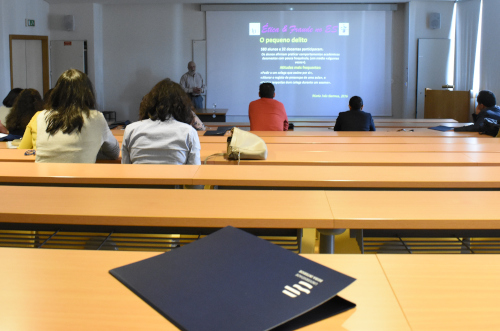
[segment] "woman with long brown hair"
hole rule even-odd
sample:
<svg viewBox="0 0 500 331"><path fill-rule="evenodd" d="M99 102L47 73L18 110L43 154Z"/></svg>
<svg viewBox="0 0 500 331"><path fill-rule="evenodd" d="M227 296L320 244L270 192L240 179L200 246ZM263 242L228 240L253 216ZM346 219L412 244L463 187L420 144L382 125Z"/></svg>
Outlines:
<svg viewBox="0 0 500 331"><path fill-rule="evenodd" d="M191 110L191 103L187 95L179 84L173 82L168 78L157 83L153 88L142 100L139 113L140 121L128 125L125 130L122 145L122 163L185 164L200 164L200 143L196 130L190 125L193 119L193 114Z"/></svg>
<svg viewBox="0 0 500 331"><path fill-rule="evenodd" d="M77 69L71 69L64 72L60 77L50 95L46 105L48 109L39 114L37 119L36 162L69 163L94 163L97 159L117 159L119 155L119 144L110 131L102 113L95 109L95 98L92 84L87 76Z"/></svg>

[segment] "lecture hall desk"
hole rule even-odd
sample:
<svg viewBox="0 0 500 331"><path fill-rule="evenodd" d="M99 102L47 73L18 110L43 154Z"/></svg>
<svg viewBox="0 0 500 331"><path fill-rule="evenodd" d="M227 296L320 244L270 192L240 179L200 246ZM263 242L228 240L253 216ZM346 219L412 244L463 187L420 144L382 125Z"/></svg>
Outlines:
<svg viewBox="0 0 500 331"><path fill-rule="evenodd" d="M88 185L136 187L141 186L161 187L167 185L208 185L231 186L327 188L407 188L476 189L500 189L500 167L465 166L461 167L436 167L396 166L392 167L370 166L351 167L347 166L324 167L306 166L254 166L242 165L235 167L228 167L224 165L132 165L110 164L51 164L27 162L21 163L0 162L0 184L66 185L83 186Z"/></svg>
<svg viewBox="0 0 500 331"><path fill-rule="evenodd" d="M498 300L500 293L500 255L392 255L302 255L305 257L356 278L355 282L338 294L356 303L355 309L308 326L302 330L413 330L417 331L438 330L500 330L500 307ZM115 279L107 272L111 269L157 255L151 252L77 251L38 249L0 248L0 263L6 270L0 274L0 312L0 329L21 331L38 329L63 330L177 330L174 326Z"/></svg>
<svg viewBox="0 0 500 331"><path fill-rule="evenodd" d="M268 152L287 151L298 151L302 152L307 151L311 152L326 151L349 152L482 152L493 153L500 152L500 144L492 144L487 143L483 144L271 144L267 145ZM227 147L226 143L201 143L201 147L202 153L207 154L206 150L225 152Z"/></svg>
<svg viewBox="0 0 500 331"><path fill-rule="evenodd" d="M421 152L417 153L413 152L346 152L324 151L317 152L303 151L272 151L268 153L266 160L241 160L240 165L291 165L295 166L299 165L332 166L429 166L496 166L500 165L500 153L469 153L463 152L451 153ZM228 160L223 156L214 156L207 160L207 164L232 165L238 164L238 160Z"/></svg>
<svg viewBox="0 0 500 331"><path fill-rule="evenodd" d="M134 230L152 227L169 228L221 228L229 225L240 228L265 229L295 229L310 228L333 229L333 218L326 195L321 191L261 191L247 190L238 192L226 190L164 190L125 188L48 187L28 186L0 186L0 193L4 198L0 208L0 224L4 229L28 227L38 225L57 227L65 226L112 227L130 227ZM30 202L28 207L26 201Z"/></svg>
<svg viewBox="0 0 500 331"><path fill-rule="evenodd" d="M0 248L0 263L5 271L0 273L0 329L21 331L44 330L178 330L173 325L108 273L110 269L157 255L157 253L143 252L94 251ZM310 259L356 278L355 282L341 292L341 296L356 303L356 308L304 328L300 330L362 330L399 331L410 330L409 326L379 262L375 255L340 255L329 257L317 255L303 255ZM192 318L196 318L195 311Z"/></svg>

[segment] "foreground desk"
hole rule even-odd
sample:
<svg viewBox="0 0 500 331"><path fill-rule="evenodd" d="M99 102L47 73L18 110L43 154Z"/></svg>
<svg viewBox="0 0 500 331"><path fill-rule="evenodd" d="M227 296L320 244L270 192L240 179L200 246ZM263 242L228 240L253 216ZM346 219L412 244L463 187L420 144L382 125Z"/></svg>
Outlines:
<svg viewBox="0 0 500 331"><path fill-rule="evenodd" d="M385 254L377 256L412 330L440 331L447 330L500 330L500 306L498 298L500 297L500 255L496 254L481 255L477 254L443 255L395 255Z"/></svg>
<svg viewBox="0 0 500 331"><path fill-rule="evenodd" d="M63 330L177 330L174 326L108 273L110 269L141 260L156 255L155 253L138 252L74 251L59 250L0 248L0 264L3 270L0 274L0 330L26 331L38 329ZM343 297L356 303L357 308L309 326L302 330L363 330L402 331L410 329L378 261L376 256L348 255L327 256L317 255L304 255L310 259L358 279L339 294ZM197 312L192 312L193 319L197 316Z"/></svg>
<svg viewBox="0 0 500 331"><path fill-rule="evenodd" d="M327 191L326 194L331 204L335 228L366 229L466 229L472 230L481 229L500 229L500 204L496 203L500 200L500 191Z"/></svg>

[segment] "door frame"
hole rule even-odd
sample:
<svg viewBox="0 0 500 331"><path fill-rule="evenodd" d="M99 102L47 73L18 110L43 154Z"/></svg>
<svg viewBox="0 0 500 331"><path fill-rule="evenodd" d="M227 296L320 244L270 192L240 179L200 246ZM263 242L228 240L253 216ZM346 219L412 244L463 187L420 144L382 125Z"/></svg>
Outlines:
<svg viewBox="0 0 500 331"><path fill-rule="evenodd" d="M13 72L12 49L12 40L41 40L42 44L42 66L43 84L43 88L42 95L47 92L50 88L49 65L49 51L48 36L26 35L9 35L10 60L11 89L14 89L13 82Z"/></svg>

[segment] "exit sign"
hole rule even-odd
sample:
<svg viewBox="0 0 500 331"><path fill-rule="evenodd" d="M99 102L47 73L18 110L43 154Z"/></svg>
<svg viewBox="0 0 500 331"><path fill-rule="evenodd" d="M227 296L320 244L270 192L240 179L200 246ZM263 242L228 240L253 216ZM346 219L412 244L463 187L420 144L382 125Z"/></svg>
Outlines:
<svg viewBox="0 0 500 331"><path fill-rule="evenodd" d="M35 25L35 20L33 19L26 19L25 21L25 25L28 27L34 27Z"/></svg>

